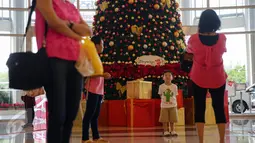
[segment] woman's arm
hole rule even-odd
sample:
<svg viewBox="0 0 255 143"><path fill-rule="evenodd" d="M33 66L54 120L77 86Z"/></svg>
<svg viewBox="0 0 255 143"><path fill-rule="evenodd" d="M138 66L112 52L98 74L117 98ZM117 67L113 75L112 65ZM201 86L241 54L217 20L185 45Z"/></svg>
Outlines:
<svg viewBox="0 0 255 143"><path fill-rule="evenodd" d="M78 35L83 36L92 36L92 31L90 27L88 25L82 18L81 16L81 20L80 23L73 23L72 30L78 34Z"/></svg>
<svg viewBox="0 0 255 143"><path fill-rule="evenodd" d="M52 1L53 0L37 0L36 8L40 11L42 15L47 22L48 26L55 30L57 32L69 37L77 40L81 40L82 38L82 37L71 30L68 26L65 21L60 19L56 14L53 8Z"/></svg>

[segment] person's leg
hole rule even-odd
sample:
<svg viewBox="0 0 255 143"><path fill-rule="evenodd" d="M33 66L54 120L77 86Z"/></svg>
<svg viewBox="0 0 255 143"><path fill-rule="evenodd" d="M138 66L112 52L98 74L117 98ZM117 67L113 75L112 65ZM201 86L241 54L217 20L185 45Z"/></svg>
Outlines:
<svg viewBox="0 0 255 143"><path fill-rule="evenodd" d="M35 115L34 106L32 108L32 120L31 118L32 122L30 123L33 123Z"/></svg>
<svg viewBox="0 0 255 143"><path fill-rule="evenodd" d="M78 71L76 69L74 65L75 65L75 62L69 62L68 67L68 74L66 78L67 78L67 82L66 101L66 111L65 109L66 115L66 119L63 128L63 139L62 143L69 143L73 125L73 122L75 119L76 118L80 103L82 92L81 83L82 85L82 77Z"/></svg>
<svg viewBox="0 0 255 143"><path fill-rule="evenodd" d="M46 94L48 101L48 107L49 115L48 119L47 138L47 142L50 143L62 143L63 133L63 127L66 117L65 110L66 112L66 80L68 69L67 67L68 65L66 61L58 59L50 59L49 62L50 66L49 71L50 69L49 79L50 79L48 84L46 85L45 86Z"/></svg>
<svg viewBox="0 0 255 143"><path fill-rule="evenodd" d="M161 108L159 122L161 122L163 126L164 131L163 134L165 136L169 136L170 135L169 130L169 115L168 108Z"/></svg>
<svg viewBox="0 0 255 143"><path fill-rule="evenodd" d="M169 108L169 112L170 118L169 116L170 122L170 131L171 135L175 135L174 136L178 134L175 132L174 123L177 123L178 121L178 114L177 107L172 107L174 108Z"/></svg>
<svg viewBox="0 0 255 143"><path fill-rule="evenodd" d="M193 84L193 94L194 98L195 112L195 121L198 135L199 139L199 143L203 143L204 137L204 131L205 117L206 103L206 99L207 89L199 87L199 86L194 83Z"/></svg>
<svg viewBox="0 0 255 143"><path fill-rule="evenodd" d="M32 106L31 108L26 109L27 117L28 121L27 119L27 124L32 125L33 121L34 113Z"/></svg>
<svg viewBox="0 0 255 143"><path fill-rule="evenodd" d="M96 140L100 138L100 137L98 129L98 118L100 113L101 105L102 97L104 96L100 95L93 95L96 96L98 97L98 99L96 104L96 106L97 104L96 109L93 116L91 120L91 126L93 138L93 140Z"/></svg>
<svg viewBox="0 0 255 143"><path fill-rule="evenodd" d="M220 143L224 143L225 137L225 129L226 119L224 107L224 97L225 89L225 85L222 86L222 87L215 89L211 89L209 90L211 94L212 100L212 105L214 109L215 116L217 125L218 125L218 129L220 138Z"/></svg>
<svg viewBox="0 0 255 143"><path fill-rule="evenodd" d="M88 95L85 96L87 96L86 109L83 119L82 130L82 140L84 141L89 140L89 128L93 117L98 103L97 100L98 102L98 96L97 96L92 93L88 92ZM91 126L92 128L92 125Z"/></svg>

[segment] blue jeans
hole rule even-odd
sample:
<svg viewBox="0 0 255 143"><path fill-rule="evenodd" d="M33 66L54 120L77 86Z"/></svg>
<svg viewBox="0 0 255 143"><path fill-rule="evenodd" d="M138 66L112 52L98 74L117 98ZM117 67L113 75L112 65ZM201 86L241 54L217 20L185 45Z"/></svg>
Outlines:
<svg viewBox="0 0 255 143"><path fill-rule="evenodd" d="M86 107L86 111L83 118L82 133L82 140L84 141L89 140L89 128L91 125L93 140L99 139L100 137L98 129L98 118L100 113L101 103L103 96L101 95L96 94L89 92L88 91Z"/></svg>

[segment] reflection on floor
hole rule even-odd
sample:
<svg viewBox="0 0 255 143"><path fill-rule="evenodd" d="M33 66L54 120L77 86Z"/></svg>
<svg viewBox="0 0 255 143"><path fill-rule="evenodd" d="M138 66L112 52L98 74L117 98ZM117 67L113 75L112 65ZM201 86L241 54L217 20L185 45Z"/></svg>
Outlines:
<svg viewBox="0 0 255 143"><path fill-rule="evenodd" d="M179 136L174 138L172 137L166 138L162 137L162 130L160 127L154 128L141 128L133 129L121 127L116 128L110 127L112 128L102 128L100 129L102 137L108 140L112 143L196 143L197 139L195 130L195 126L188 126L184 127L180 126L177 126L176 129L179 135ZM23 120L15 120L17 121L5 122L0 122L0 143L45 143L45 138L46 134L45 130L39 130L41 129L33 130L32 128L24 130L22 130L21 125L24 123ZM255 143L255 134L251 131L253 131L254 120L248 120L250 119L245 120L233 119L229 125L226 131L226 143ZM217 130L216 126L206 126L205 139L205 143L218 143L218 137ZM72 143L80 143L81 137L81 132L79 131L73 132L72 139L71 138Z"/></svg>

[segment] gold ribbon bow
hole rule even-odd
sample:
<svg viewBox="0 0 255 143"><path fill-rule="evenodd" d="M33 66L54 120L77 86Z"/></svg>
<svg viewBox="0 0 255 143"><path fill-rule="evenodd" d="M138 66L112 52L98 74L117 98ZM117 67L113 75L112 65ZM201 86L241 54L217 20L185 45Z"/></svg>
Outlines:
<svg viewBox="0 0 255 143"><path fill-rule="evenodd" d="M108 7L108 2L105 1L100 4L99 5L101 11L105 11Z"/></svg>
<svg viewBox="0 0 255 143"><path fill-rule="evenodd" d="M142 32L143 28L144 27L138 27L137 25L133 25L131 28L131 31L132 33L137 35L140 36Z"/></svg>
<svg viewBox="0 0 255 143"><path fill-rule="evenodd" d="M124 93L126 90L126 86L122 86L119 82L116 84L116 91L117 89L120 96L123 94L124 94Z"/></svg>
<svg viewBox="0 0 255 143"><path fill-rule="evenodd" d="M168 6L166 7L171 8L171 0L161 0L161 5L162 3L163 7Z"/></svg>

